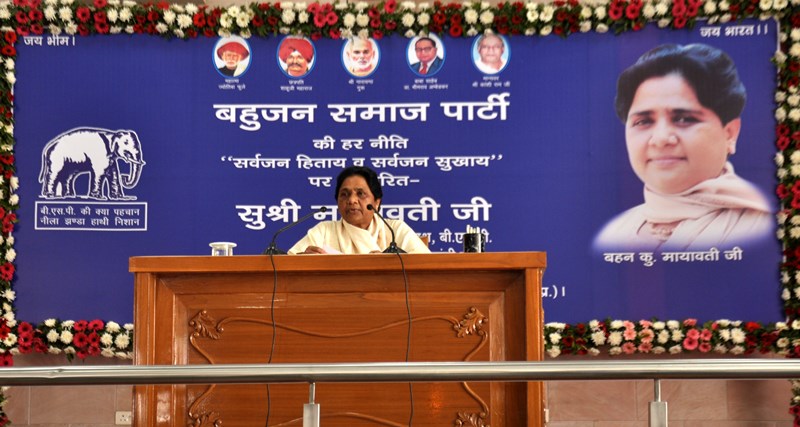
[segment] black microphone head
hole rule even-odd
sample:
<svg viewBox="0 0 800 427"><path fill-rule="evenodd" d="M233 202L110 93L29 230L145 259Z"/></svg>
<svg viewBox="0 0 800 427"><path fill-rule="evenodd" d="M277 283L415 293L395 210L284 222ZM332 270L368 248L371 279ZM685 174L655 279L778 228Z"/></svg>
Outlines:
<svg viewBox="0 0 800 427"><path fill-rule="evenodd" d="M323 206L319 208L318 212L323 212L321 213L327 212L328 209L327 206Z"/></svg>
<svg viewBox="0 0 800 427"><path fill-rule="evenodd" d="M373 211L375 210L374 206L372 204L368 204L367 207L368 210Z"/></svg>

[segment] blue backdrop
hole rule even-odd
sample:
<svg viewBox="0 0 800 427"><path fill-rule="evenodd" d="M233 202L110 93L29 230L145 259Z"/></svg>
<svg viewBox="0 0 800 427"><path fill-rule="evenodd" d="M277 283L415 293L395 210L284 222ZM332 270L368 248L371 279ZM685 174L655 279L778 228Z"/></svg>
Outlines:
<svg viewBox="0 0 800 427"><path fill-rule="evenodd" d="M590 251L593 237L609 218L642 201L642 184L631 170L625 148L623 126L613 112L616 76L646 51L662 43L706 43L729 52L749 93L737 153L732 159L738 174L759 186L774 201L774 105L775 71L770 61L778 43L773 21L738 23L755 30L748 36L708 35L700 30L666 31L650 26L638 33L572 35L567 41L556 37L506 38L508 63L503 71L490 77L479 73L472 60L474 40L444 38L444 66L435 76L419 77L408 66L409 39L394 37L377 40L381 62L369 77L354 77L343 67L343 40L316 40L312 71L300 80L284 74L276 54L281 38L247 39L250 50L248 70L235 78L221 76L213 59L219 39L167 40L144 36L78 37L61 47L29 40L18 44L15 125L21 204L16 235L18 317L25 320L95 318L125 321L132 320L132 277L127 271L128 257L140 255L207 255L211 241L236 241L235 254L260 254L276 230L319 205L335 206L333 181L341 166L362 162L384 174L384 208L388 217L403 216L417 232L430 234L432 252L461 251L458 239L468 224L489 232L488 251L547 251L549 264L544 278L546 321L576 322L597 318L725 318L772 321L782 318L778 281L779 245L777 239L743 249L742 260L735 261L615 264ZM99 142L133 137L144 165L136 185L123 191L127 199L101 200L89 198L88 170L74 170L75 197L45 196L42 183L43 153L83 127ZM279 236L278 246L286 250L313 224L313 220ZM123 180L129 172L128 163L118 161Z"/></svg>

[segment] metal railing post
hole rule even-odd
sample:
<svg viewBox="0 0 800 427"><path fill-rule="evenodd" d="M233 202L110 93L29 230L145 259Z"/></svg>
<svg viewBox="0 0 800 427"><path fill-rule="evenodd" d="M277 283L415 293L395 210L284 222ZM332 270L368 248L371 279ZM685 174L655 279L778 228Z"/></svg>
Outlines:
<svg viewBox="0 0 800 427"><path fill-rule="evenodd" d="M304 404L303 411L303 427L320 427L320 405L314 403L315 397L315 383L311 382L309 385L309 403Z"/></svg>
<svg viewBox="0 0 800 427"><path fill-rule="evenodd" d="M654 401L650 401L649 412L649 427L668 427L667 410L667 402L661 402L661 388L660 379L654 379Z"/></svg>

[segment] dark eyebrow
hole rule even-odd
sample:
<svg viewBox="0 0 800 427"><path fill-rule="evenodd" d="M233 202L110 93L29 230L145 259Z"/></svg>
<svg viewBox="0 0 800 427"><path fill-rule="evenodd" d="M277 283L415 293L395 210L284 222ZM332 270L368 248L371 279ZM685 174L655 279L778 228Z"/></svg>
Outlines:
<svg viewBox="0 0 800 427"><path fill-rule="evenodd" d="M654 111L650 110L642 110L644 111L640 111L630 112L628 115L628 119L635 116L638 117L652 115Z"/></svg>
<svg viewBox="0 0 800 427"><path fill-rule="evenodd" d="M340 192L347 191L365 191L365 189L361 187L355 187L351 189L350 188L342 187L340 190Z"/></svg>
<svg viewBox="0 0 800 427"><path fill-rule="evenodd" d="M671 111L672 114L690 114L699 115L704 114L702 110L682 109L676 109Z"/></svg>
<svg viewBox="0 0 800 427"><path fill-rule="evenodd" d="M686 109L680 108L678 109L674 109L669 111L670 114L692 114L699 115L703 114L702 110ZM628 118L635 116L645 116L654 114L652 110L644 110L640 111L634 111L629 113Z"/></svg>

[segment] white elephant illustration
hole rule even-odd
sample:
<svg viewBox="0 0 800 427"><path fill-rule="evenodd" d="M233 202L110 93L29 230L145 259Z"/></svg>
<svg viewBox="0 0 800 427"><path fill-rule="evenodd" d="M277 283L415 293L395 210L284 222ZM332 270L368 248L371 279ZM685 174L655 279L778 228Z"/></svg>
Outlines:
<svg viewBox="0 0 800 427"><path fill-rule="evenodd" d="M77 128L68 131L51 140L42 150L42 162L39 181L42 185L41 197L46 199L83 198L98 200L135 200L136 196L125 195L123 189L132 189L138 184L144 164L140 140L133 130L112 130L92 128ZM87 194L78 196L74 187L76 178L83 174L89 174L89 188ZM128 164L129 170L127 174L120 173L119 159Z"/></svg>

